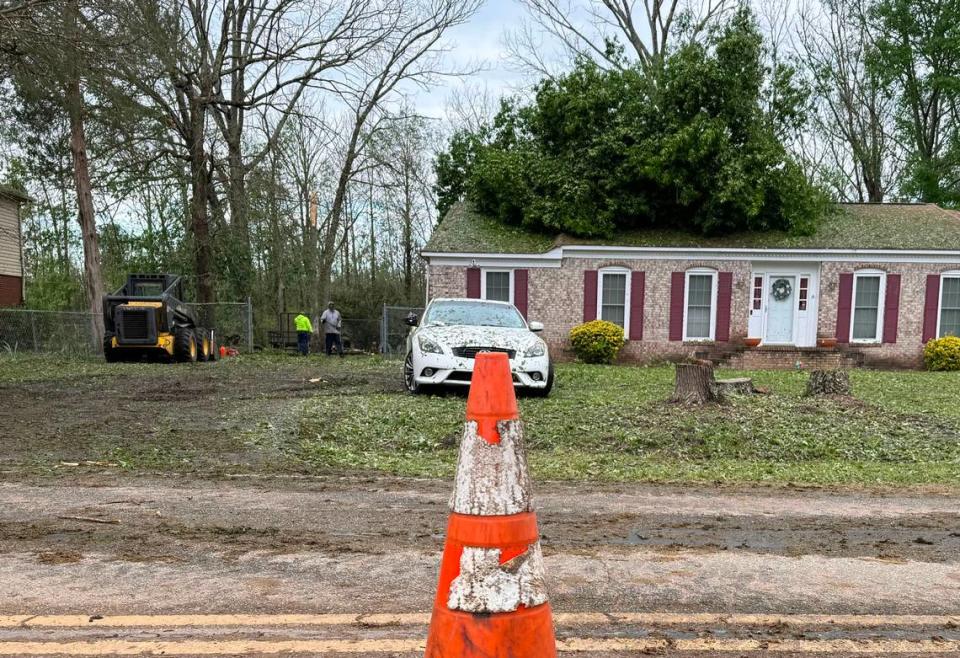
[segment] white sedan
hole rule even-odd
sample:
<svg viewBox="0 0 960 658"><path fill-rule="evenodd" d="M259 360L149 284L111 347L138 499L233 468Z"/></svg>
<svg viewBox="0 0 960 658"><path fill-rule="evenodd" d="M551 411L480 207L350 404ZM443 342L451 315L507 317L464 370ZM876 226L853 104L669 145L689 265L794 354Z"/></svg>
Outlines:
<svg viewBox="0 0 960 658"><path fill-rule="evenodd" d="M526 389L532 394L546 397L552 389L554 374L546 343L535 333L543 330L543 324L536 322L528 323L511 303L473 299L439 298L430 302L420 320L413 315L407 317L407 323L416 328L407 337L404 376L406 388L412 393L419 393L424 387L444 385L470 385L476 353L483 351L504 352L508 354L515 387Z"/></svg>

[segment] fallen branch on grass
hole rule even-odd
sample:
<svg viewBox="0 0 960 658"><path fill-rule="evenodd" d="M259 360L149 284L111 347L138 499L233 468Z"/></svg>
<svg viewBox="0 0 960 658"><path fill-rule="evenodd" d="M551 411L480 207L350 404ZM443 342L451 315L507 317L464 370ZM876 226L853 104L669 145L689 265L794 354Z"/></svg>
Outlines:
<svg viewBox="0 0 960 658"><path fill-rule="evenodd" d="M115 519L102 519L90 517L78 516L59 516L56 518L63 520L70 520L106 524L120 524L120 521Z"/></svg>

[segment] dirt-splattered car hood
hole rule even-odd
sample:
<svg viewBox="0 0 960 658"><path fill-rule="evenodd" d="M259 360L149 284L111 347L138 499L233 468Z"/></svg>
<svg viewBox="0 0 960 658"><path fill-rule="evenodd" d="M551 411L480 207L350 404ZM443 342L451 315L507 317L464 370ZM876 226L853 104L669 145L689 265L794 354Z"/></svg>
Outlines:
<svg viewBox="0 0 960 658"><path fill-rule="evenodd" d="M484 326L452 325L450 326L425 326L421 328L418 334L435 342L447 348L451 348L463 346L490 347L515 350L521 352L539 340L537 336L527 328L516 329Z"/></svg>

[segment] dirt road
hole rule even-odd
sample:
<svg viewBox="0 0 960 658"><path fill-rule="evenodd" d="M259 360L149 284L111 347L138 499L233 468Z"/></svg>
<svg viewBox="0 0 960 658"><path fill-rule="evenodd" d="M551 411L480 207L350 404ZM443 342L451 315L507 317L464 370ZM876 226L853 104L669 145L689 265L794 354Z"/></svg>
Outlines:
<svg viewBox="0 0 960 658"><path fill-rule="evenodd" d="M447 511L450 483L427 480L334 478L234 479L223 481L125 479L100 475L70 480L0 483L0 655L50 655L51 643L62 643L63 654L163 651L168 655L259 655L282 650L298 655L416 655L432 601ZM539 484L535 492L561 649L585 656L660 655L960 655L960 498L948 495L832 494L818 491ZM256 615L225 620L216 614ZM133 649L108 642L140 642Z"/></svg>

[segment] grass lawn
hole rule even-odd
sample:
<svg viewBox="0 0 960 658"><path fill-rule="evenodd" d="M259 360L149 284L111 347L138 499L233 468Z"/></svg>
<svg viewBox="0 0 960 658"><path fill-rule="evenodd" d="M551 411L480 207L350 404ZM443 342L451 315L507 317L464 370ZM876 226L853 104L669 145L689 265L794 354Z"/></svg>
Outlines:
<svg viewBox="0 0 960 658"><path fill-rule="evenodd" d="M453 472L466 399L463 394L409 396L400 389L400 363L376 358L308 359L266 354L197 365L117 364L24 355L0 356L0 397L14 401L8 409L0 408L0 431L14 441L0 441L0 471L15 472L26 464L34 471L55 472L60 461L111 461L133 472L183 472L207 476L241 472L298 473L377 471L404 475L449 477ZM960 373L853 371L853 399L810 399L803 396L807 373L794 371L722 372L718 376L748 375L771 393L693 409L666 403L673 386L673 367L612 367L560 364L554 394L548 399L520 398L532 470L535 478L617 481L736 482L885 485L924 484L960 486Z"/></svg>
<svg viewBox="0 0 960 658"><path fill-rule="evenodd" d="M802 396L808 374L794 371L719 373L724 376L749 376L772 394L735 399L726 404L693 409L665 403L673 388L673 367L609 367L565 364L558 366L556 391L549 399L521 398L520 405L534 477L567 479L752 482L768 481L819 484L960 484L960 374L862 371L852 373L855 400L812 399ZM369 468L411 475L451 475L465 402L461 395L413 397L393 394L368 394L355 396L318 398L309 403L300 425L302 459L319 467Z"/></svg>

